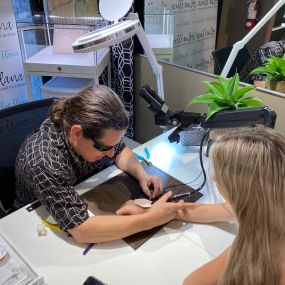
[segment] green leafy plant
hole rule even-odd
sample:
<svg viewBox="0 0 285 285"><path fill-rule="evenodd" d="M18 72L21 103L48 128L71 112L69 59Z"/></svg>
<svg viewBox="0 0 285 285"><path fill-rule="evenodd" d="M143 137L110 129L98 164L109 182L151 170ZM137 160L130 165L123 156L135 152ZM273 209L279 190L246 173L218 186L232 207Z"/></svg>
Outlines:
<svg viewBox="0 0 285 285"><path fill-rule="evenodd" d="M256 108L264 106L263 102L259 98L248 95L256 87L252 86L246 86L239 88L240 77L237 73L231 78L226 78L222 76L217 76L218 82L203 81L208 87L204 94L198 96L194 98L189 102L188 107L193 104L208 104L208 108L207 115L208 118L220 111L225 110L230 110L234 109L236 110L248 108Z"/></svg>
<svg viewBox="0 0 285 285"><path fill-rule="evenodd" d="M281 58L272 55L267 58L264 66L258 67L251 71L251 74L266 74L265 81L285 81L285 55Z"/></svg>

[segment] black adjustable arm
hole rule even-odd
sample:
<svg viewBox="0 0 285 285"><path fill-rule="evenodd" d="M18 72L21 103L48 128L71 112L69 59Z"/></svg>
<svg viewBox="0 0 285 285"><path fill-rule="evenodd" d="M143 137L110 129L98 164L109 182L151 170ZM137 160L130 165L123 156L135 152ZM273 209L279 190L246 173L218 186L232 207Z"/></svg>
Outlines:
<svg viewBox="0 0 285 285"><path fill-rule="evenodd" d="M155 124L165 126L176 126L177 128L170 134L169 139L170 142L179 142L179 132L183 131L183 130L195 125L199 125L204 128L210 129L244 127L252 127L261 124L267 127L274 128L277 115L273 110L267 107L262 108L235 110L228 110L219 112L207 119L205 114L194 113L190 112L178 111L174 112L170 111L164 100L157 95L149 86L145 86L140 90L139 95L145 99L149 103L148 108L155 113Z"/></svg>
<svg viewBox="0 0 285 285"><path fill-rule="evenodd" d="M267 127L274 128L277 115L273 110L267 107L262 108L254 109L230 110L216 113L213 116L201 123L201 127L208 128L214 129L219 128L224 128L247 127L251 127L261 124Z"/></svg>

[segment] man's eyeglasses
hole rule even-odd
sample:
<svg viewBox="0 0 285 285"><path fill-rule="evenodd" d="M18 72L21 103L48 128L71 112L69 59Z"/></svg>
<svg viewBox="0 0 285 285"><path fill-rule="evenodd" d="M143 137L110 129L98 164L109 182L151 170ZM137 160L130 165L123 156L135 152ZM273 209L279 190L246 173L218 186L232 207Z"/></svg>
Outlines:
<svg viewBox="0 0 285 285"><path fill-rule="evenodd" d="M106 146L99 143L95 141L92 142L94 142L93 147L99 151L103 151L104 152L109 151L117 146L119 143L113 146Z"/></svg>

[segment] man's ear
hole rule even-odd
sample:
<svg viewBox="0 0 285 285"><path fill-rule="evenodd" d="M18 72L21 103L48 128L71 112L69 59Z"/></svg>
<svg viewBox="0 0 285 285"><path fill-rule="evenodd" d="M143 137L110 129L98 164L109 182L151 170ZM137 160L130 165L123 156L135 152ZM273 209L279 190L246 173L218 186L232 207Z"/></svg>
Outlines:
<svg viewBox="0 0 285 285"><path fill-rule="evenodd" d="M72 144L77 144L79 138L82 137L83 133L82 127L79 125L73 125L70 130L69 135L70 140Z"/></svg>

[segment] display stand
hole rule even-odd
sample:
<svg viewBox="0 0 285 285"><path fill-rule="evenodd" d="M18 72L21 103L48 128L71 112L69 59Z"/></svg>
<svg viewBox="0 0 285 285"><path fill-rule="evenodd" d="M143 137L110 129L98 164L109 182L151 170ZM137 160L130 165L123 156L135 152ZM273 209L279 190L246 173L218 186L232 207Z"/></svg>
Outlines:
<svg viewBox="0 0 285 285"><path fill-rule="evenodd" d="M76 55L68 54L56 54L52 53L52 47L50 46L45 48L31 57L27 60L23 62L24 69L27 89L30 100L33 100L31 82L29 77L33 75L50 76L72 77L79 78L90 78L94 79L94 84L99 84L99 78L101 74L102 74L106 67L108 68L108 86L111 86L110 79L111 81L111 75L110 54L109 49L101 50L97 52L97 64L94 64L93 53L85 54L74 54Z"/></svg>
<svg viewBox="0 0 285 285"><path fill-rule="evenodd" d="M146 34L155 55L159 60L163 60L169 62L173 62L173 44L174 22L174 14L166 13L159 14L144 14L144 26Z"/></svg>
<svg viewBox="0 0 285 285"><path fill-rule="evenodd" d="M27 20L17 24L23 60L23 64L29 100L33 100L31 81L31 76L35 75L42 76L50 76L82 78L90 78L94 80L94 84L99 84L99 77L107 67L108 77L108 86L111 86L111 75L110 52L108 48L102 49L96 52L91 52L83 54L75 54L72 50L71 43L78 35L83 34L96 29L96 21L101 20L97 18L92 19L87 22L74 21L74 19L66 18L60 18L60 25L54 18L50 19L44 18Z"/></svg>

